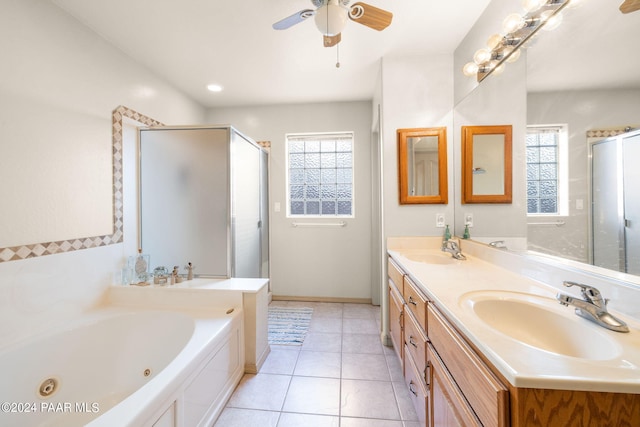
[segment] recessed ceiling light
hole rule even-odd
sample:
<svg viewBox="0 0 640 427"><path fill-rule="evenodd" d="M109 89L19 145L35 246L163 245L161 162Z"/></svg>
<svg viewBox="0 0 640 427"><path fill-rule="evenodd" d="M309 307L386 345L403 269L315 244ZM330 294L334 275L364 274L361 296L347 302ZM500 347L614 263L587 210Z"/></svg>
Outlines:
<svg viewBox="0 0 640 427"><path fill-rule="evenodd" d="M223 90L222 86L215 84L209 84L208 86L207 84L207 89L212 92L219 92Z"/></svg>

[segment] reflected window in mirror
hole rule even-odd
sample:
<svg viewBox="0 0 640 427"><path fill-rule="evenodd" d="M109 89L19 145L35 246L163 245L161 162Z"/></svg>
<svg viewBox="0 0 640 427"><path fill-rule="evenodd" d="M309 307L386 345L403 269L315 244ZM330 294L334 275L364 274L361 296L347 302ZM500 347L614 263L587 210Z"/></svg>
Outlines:
<svg viewBox="0 0 640 427"><path fill-rule="evenodd" d="M532 216L543 215L560 216L568 213L567 144L567 125L537 125L527 126L526 147L527 185L527 215Z"/></svg>
<svg viewBox="0 0 640 427"><path fill-rule="evenodd" d="M397 130L399 163L399 204L446 204L448 200L447 165L447 144L446 127L435 127L433 128L414 128Z"/></svg>
<svg viewBox="0 0 640 427"><path fill-rule="evenodd" d="M498 126L462 126L462 203L512 203L512 125L500 125Z"/></svg>

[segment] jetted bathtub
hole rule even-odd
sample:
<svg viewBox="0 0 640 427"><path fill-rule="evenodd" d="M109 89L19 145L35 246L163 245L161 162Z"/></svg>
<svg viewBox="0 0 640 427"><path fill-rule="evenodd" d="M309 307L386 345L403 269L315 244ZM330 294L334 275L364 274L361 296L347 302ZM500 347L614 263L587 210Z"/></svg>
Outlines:
<svg viewBox="0 0 640 427"><path fill-rule="evenodd" d="M76 426L80 425L117 427L157 425L170 426L191 426L211 424L219 414L224 404L243 374L244 353L242 331L242 313L240 309L156 310L109 307L92 312L81 320L40 337L32 339L0 352L0 427L55 426Z"/></svg>

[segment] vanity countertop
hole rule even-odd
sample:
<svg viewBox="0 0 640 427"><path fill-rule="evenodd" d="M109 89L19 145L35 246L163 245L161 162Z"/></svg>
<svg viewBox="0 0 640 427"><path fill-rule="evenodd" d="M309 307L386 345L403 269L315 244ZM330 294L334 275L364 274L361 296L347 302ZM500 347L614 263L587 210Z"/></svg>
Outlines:
<svg viewBox="0 0 640 427"><path fill-rule="evenodd" d="M640 321L610 310L612 314L627 322L630 333L613 332L574 314L574 308L560 305L555 298L558 291L578 297L578 289L572 288L561 289L537 281L476 257L468 255L464 261L428 263L431 256L450 257L439 250L438 239L429 240L429 246L416 247L415 242L398 239L388 246L388 253L423 291L427 296L485 356L514 387L631 393L640 394ZM485 310L482 320L473 305L487 299L503 301L514 300L522 304L523 311L510 310L515 321L511 328L503 322L489 326L490 322L500 322L499 313ZM558 352L553 351L556 347L566 349L568 344L562 340L565 325L570 332L578 331L576 339L579 348ZM419 253L428 254L425 262L417 261ZM537 316L536 307L544 307L543 316ZM498 330L506 327L509 331L505 333ZM547 317L553 320L545 325ZM525 329L529 329L534 332L529 335ZM544 342L538 343L540 336Z"/></svg>

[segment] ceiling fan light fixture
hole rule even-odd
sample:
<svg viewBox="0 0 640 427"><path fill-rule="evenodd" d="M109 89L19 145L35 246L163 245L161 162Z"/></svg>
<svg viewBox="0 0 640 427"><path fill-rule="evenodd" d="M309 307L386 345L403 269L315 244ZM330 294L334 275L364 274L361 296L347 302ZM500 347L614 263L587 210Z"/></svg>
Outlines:
<svg viewBox="0 0 640 427"><path fill-rule="evenodd" d="M348 10L341 6L337 0L328 0L326 4L318 9L315 14L315 22L317 27L322 34L326 36L334 36L342 32L348 20Z"/></svg>

